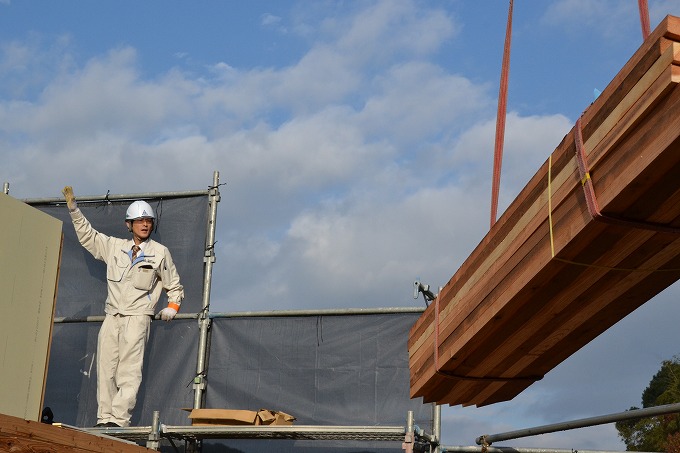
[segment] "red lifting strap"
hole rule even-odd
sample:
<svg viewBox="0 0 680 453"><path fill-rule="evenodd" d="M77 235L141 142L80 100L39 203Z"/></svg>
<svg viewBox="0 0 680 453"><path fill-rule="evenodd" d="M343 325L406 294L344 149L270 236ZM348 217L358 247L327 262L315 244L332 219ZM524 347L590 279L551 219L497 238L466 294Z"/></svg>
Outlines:
<svg viewBox="0 0 680 453"><path fill-rule="evenodd" d="M591 178L583 143L581 123L581 119L579 116L574 129L574 135L576 151L576 158L580 176L589 213L594 220L603 222L609 224L631 228L642 229L675 234L680 233L680 228L673 227L655 223L630 220L615 217L601 213L596 196L593 183Z"/></svg>
<svg viewBox="0 0 680 453"><path fill-rule="evenodd" d="M638 0L639 9L641 26L642 30L643 40L646 40L650 34L650 21L648 8L648 4L647 0Z"/></svg>
<svg viewBox="0 0 680 453"><path fill-rule="evenodd" d="M503 151L503 147L507 106L507 93L512 26L513 4L513 0L510 0L501 73L495 138L494 157L490 222L491 228L495 224L497 217L500 179ZM647 0L638 0L639 12L642 31L643 39L647 39L650 34L650 21ZM592 200L588 203L594 203L590 212L598 212L598 218L605 217L600 215L597 207L597 203L593 191ZM587 190L586 185L584 182L584 190ZM581 129L577 127L578 135Z"/></svg>
<svg viewBox="0 0 680 453"><path fill-rule="evenodd" d="M497 217L499 191L505 127L505 121L507 106L507 93L512 26L513 0L510 0L503 57L502 62L496 128L495 146L494 151L494 161L490 223L491 227L495 224Z"/></svg>

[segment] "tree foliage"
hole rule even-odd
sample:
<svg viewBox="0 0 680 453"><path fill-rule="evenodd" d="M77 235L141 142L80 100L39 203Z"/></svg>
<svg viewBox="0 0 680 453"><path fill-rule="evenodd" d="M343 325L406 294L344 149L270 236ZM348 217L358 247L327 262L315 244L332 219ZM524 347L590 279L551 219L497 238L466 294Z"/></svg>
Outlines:
<svg viewBox="0 0 680 453"><path fill-rule="evenodd" d="M680 453L680 417L677 413L649 418L616 422L616 428L620 437L626 445L628 451L646 451L650 452L663 451L670 453ZM680 402L680 358L676 356L671 360L663 361L660 369L653 377L642 395L642 404L644 408ZM631 407L631 411L639 408Z"/></svg>

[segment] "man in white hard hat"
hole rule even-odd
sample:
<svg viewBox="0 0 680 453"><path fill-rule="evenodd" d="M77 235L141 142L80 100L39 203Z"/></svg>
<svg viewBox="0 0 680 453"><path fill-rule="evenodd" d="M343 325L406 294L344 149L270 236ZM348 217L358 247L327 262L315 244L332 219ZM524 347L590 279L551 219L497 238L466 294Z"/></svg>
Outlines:
<svg viewBox="0 0 680 453"><path fill-rule="evenodd" d="M79 209L71 186L66 186L63 191L76 233L81 245L97 259L105 262L108 292L105 305L105 318L99 332L97 348L97 390L98 410L96 427L126 427L130 425L130 419L141 382L144 353L150 330L150 324L162 290L166 291L170 303L160 311L160 318L166 321L173 320L185 294L168 248L149 238L154 226L155 216L152 208L146 201L135 201L127 209L125 223L132 236L129 240L107 236L94 229Z"/></svg>

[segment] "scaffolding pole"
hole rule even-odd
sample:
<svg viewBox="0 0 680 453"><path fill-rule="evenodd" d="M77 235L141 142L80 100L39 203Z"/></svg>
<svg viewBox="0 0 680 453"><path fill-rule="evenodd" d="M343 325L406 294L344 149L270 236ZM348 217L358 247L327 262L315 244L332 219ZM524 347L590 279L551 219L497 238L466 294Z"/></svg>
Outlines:
<svg viewBox="0 0 680 453"><path fill-rule="evenodd" d="M352 308L330 309L315 309L283 310L249 311L225 313L223 312L211 313L210 317L214 319L219 318L262 317L291 317L314 316L338 316L361 315L384 314L417 313L423 313L426 307L370 307L368 308Z"/></svg>
<svg viewBox="0 0 680 453"><path fill-rule="evenodd" d="M432 403L433 414L432 427L432 432L433 442L436 446L434 452L439 453L442 451L440 444L441 440L441 405L435 404L437 403Z"/></svg>
<svg viewBox="0 0 680 453"><path fill-rule="evenodd" d="M441 453L623 453L620 451L593 450L571 449L541 448L504 447L496 447L490 446L485 448L480 446L441 446ZM636 452L639 453L646 453L644 452ZM655 453L653 452L646 452L649 453Z"/></svg>
<svg viewBox="0 0 680 453"><path fill-rule="evenodd" d="M78 203L100 203L104 201L124 201L137 200L182 198L210 195L210 191L202 190L194 190L192 191L151 192L127 194L109 194L89 196L77 196ZM44 204L65 205L65 201L63 197L44 197L40 198L30 198L20 200L30 205L39 204ZM8 183L5 184L9 187Z"/></svg>
<svg viewBox="0 0 680 453"><path fill-rule="evenodd" d="M341 316L364 315L421 313L426 309L423 307L370 307L368 308L328 309L285 310L251 311L236 312L226 313L222 312L214 313L208 313L210 319L231 318L260 317L294 317L317 316ZM70 323L93 322L101 322L105 319L105 315L93 315L81 317L54 317L54 323ZM178 313L174 319L200 319L201 313ZM159 314L156 314L154 319L160 319Z"/></svg>
<svg viewBox="0 0 680 453"><path fill-rule="evenodd" d="M210 297L213 265L215 261L215 253L214 249L217 213L217 204L220 200L219 185L219 172L215 171L213 175L213 182L209 192L209 217L206 237L204 261L205 265L204 272L203 292L202 309L198 316L200 331L196 373L193 386L194 390L194 408L202 408L206 385L206 379L208 359L208 352L210 329L210 318L209 313Z"/></svg>
<svg viewBox="0 0 680 453"><path fill-rule="evenodd" d="M484 435L477 438L476 443L483 446L488 446L497 441L508 440L537 435L593 426L627 420L637 419L680 412L680 403L671 404L627 411L611 414L546 425L531 428L490 435Z"/></svg>

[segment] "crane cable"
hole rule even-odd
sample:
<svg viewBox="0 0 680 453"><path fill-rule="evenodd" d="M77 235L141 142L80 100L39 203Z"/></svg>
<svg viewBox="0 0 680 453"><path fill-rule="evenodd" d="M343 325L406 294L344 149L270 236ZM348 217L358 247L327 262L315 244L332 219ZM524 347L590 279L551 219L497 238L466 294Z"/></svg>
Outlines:
<svg viewBox="0 0 680 453"><path fill-rule="evenodd" d="M649 15L648 4L647 0L638 0L640 19L642 31L643 40L646 40L650 34L650 20Z"/></svg>
<svg viewBox="0 0 680 453"><path fill-rule="evenodd" d="M513 0L510 0L504 48L502 62L499 94L496 127L496 131L494 153L494 159L490 224L491 228L495 223L497 218L500 177L502 161L507 103L507 93L509 73L510 55L510 49L512 29Z"/></svg>
<svg viewBox="0 0 680 453"><path fill-rule="evenodd" d="M490 219L490 228L496 223L497 218L500 178L502 163L507 105L507 96L509 72L510 60L510 53L512 30L513 0L509 0L509 7L501 71L495 138L493 175L491 208ZM650 20L647 0L638 0L639 13L643 39L646 40L650 34Z"/></svg>

